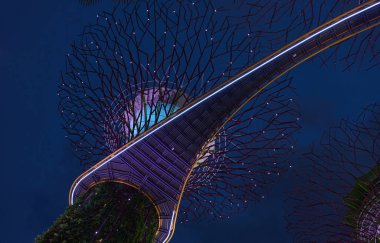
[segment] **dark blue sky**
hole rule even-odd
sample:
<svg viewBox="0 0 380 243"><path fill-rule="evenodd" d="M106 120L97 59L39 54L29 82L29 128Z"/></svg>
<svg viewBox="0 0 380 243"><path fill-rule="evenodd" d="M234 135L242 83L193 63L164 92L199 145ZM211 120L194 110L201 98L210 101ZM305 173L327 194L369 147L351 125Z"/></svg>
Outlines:
<svg viewBox="0 0 380 243"><path fill-rule="evenodd" d="M2 193L0 205L0 221L1 235L0 242L32 242L35 236L48 227L67 205L68 192L72 182L81 172L79 163L72 154L61 127L61 122L57 109L58 100L56 94L60 71L64 69L64 56L69 50L70 43L77 38L84 25L95 21L96 13L103 9L109 9L109 5L103 4L88 8L81 6L76 0L66 1L29 1L21 0L3 2L0 18L0 133L0 153ZM298 135L298 150L300 151L309 146L312 141L319 139L323 131L343 117L355 117L366 104L378 101L380 86L378 69L369 72L361 71L342 72L331 68L321 68L317 63L307 62L294 70L296 92L302 118L301 123L303 128ZM287 185L287 177L282 178L267 198L245 213L235 216L230 222L192 225L178 225L172 242L288 242L292 240L285 230L283 195Z"/></svg>

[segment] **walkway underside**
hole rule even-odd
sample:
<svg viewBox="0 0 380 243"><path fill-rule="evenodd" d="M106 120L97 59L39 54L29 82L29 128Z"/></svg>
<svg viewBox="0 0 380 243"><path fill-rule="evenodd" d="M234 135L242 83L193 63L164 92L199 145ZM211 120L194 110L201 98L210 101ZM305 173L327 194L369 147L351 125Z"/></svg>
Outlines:
<svg viewBox="0 0 380 243"><path fill-rule="evenodd" d="M238 75L167 118L100 162L77 178L70 191L70 204L94 185L102 181L120 181L134 186L149 196L158 209L159 217L159 229L156 236L156 242L167 242L174 232L175 221L182 193L196 157L201 153L202 146L213 137L228 119L246 102L271 82L297 65L331 46L379 24L380 8L380 0L375 1L369 1L306 34Z"/></svg>

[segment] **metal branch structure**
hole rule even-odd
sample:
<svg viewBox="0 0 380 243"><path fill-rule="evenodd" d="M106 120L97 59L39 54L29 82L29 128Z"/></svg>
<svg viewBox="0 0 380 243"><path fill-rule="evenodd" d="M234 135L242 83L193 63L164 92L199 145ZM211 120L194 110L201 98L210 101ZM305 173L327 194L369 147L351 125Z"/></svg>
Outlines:
<svg viewBox="0 0 380 243"><path fill-rule="evenodd" d="M223 18L226 14L223 9L216 9L209 3L202 2L183 6L175 13L166 5L139 5L122 10L122 19L117 19L119 8L112 13L104 13L98 16L98 24L89 26L84 30L80 44L73 45L73 52L67 56L67 71L62 78L62 82L58 95L62 98L60 108L69 138L78 157L85 166L90 165L102 159L193 100L234 75L240 70L253 63L257 55L257 45L265 40L241 33L247 19L234 17ZM226 123L213 140L203 146L205 152L200 156L184 190L184 198L179 216L181 222L212 218L222 219L227 218L233 213L245 208L249 202L258 200L265 196L270 184L289 167L289 155L293 153L294 145L291 136L298 128L299 115L295 110L290 84L292 78L286 77L267 89L259 96L253 99L230 120ZM168 13L162 13L163 9L167 9Z"/></svg>
<svg viewBox="0 0 380 243"><path fill-rule="evenodd" d="M249 5L253 6L250 12L249 16L254 16L255 19L264 18L271 16L266 31L259 32L260 35L267 36L271 39L270 44L265 48L274 51L289 43L293 39L335 17L359 5L370 1L364 0L342 0L338 1L334 0L302 0L270 1L260 0L258 1L248 1ZM328 66L339 67L347 70L355 68L367 70L377 67L380 63L380 44L379 40L380 36L380 32L378 28L373 28L364 34L355 36L341 44L331 48L325 52L317 56L316 59L322 66Z"/></svg>
<svg viewBox="0 0 380 243"><path fill-rule="evenodd" d="M239 17L228 16L209 2L165 2L147 1L126 7L119 16L116 9L110 13L105 12L97 16L97 23L86 28L79 43L73 45L73 52L67 55L67 72L62 75L62 82L58 94L61 98L60 111L64 119L68 136L81 162L87 166L105 156L101 161L91 167L75 180L69 194L70 204L95 185L107 181L120 182L134 187L149 196L159 215L159 223L156 242L166 242L172 237L177 217L182 221L198 218L206 214L221 219L237 209L244 208L247 202L263 197L268 184L288 166L287 155L292 152L293 146L290 136L298 127L297 122L298 114L293 111L292 97L286 96L285 90L289 85L289 78L278 80L281 76L302 62L329 48L379 24L380 1L369 1L323 24L258 62L253 64L262 53L258 51L272 48L276 43L276 38L291 32L280 28L270 34L254 28L252 10L258 7L253 5ZM280 21L272 15L261 16L257 19L273 25L281 25ZM179 212L181 199L185 198L183 210Z"/></svg>
<svg viewBox="0 0 380 243"><path fill-rule="evenodd" d="M290 211L288 223L289 229L293 234L296 242L375 242L380 239L380 140L380 105L376 104L368 106L356 121L343 120L338 127L333 127L321 142L321 146L304 155L309 164L297 172L294 188L288 201Z"/></svg>
<svg viewBox="0 0 380 243"><path fill-rule="evenodd" d="M264 198L271 184L276 180L279 175L287 171L294 146L291 136L298 128L299 115L295 112L293 99L286 96L286 91L289 87L290 79L283 79L256 97L245 107L222 127L213 140L204 147L204 152L198 159L185 187L179 217L181 223L198 220L209 217L221 220L228 218L234 213L246 208L248 204Z"/></svg>

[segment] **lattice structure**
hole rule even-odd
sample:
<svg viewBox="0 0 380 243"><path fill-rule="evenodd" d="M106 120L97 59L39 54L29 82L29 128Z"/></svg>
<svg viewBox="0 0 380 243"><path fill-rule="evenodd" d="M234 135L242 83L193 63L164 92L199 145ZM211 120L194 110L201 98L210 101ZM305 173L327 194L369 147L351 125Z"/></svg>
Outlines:
<svg viewBox="0 0 380 243"><path fill-rule="evenodd" d="M172 1L151 4L141 3L122 10L116 9L111 13L98 14L97 25L90 25L84 30L81 41L73 46L73 52L67 55L68 68L62 79L62 83L58 95L62 98L60 108L69 138L78 157L85 166L94 164L155 124L254 62L258 53L258 45L266 40L249 34L240 26L247 26L245 17L224 17L227 13L222 9L217 9L209 2L201 2L172 6ZM291 77L281 80L254 99L232 119L225 125L216 138L204 147L207 151L201 157L188 182L182 207L181 222L208 217L222 219L229 216L232 212L245 208L249 201L261 199L274 179L289 167L288 159L295 145L290 136L298 129L297 123L299 116L296 111L290 87Z"/></svg>
<svg viewBox="0 0 380 243"><path fill-rule="evenodd" d="M250 203L264 198L270 185L276 180L278 176L287 171L291 163L290 161L294 146L291 136L298 127L299 116L294 109L294 100L286 95L290 79L285 79L264 91L224 126L215 138L216 150L214 144L208 144L205 152L200 159L202 162L195 168L191 174L184 193L184 200L181 205L180 222L192 221L206 217L210 217L222 220L229 217L233 213L242 210Z"/></svg>
<svg viewBox="0 0 380 243"><path fill-rule="evenodd" d="M280 165L278 160L293 149L288 137L296 128L297 115L291 112L291 98L282 96L282 90L289 85L285 82L280 82L264 96L251 100L269 84L300 63L336 44L378 24L379 2L372 1L340 16L312 31L234 76L240 70L254 61L261 43L272 44L271 40L259 35L260 31L245 31L244 24L252 28L251 15L237 18L220 15L221 11L208 2L190 2L177 5L172 2L148 2L126 8L119 19L115 12L99 14L97 24L85 29L80 44L73 46L73 53L68 55L68 71L63 75L61 88L58 94L62 99L60 110L65 120L70 139L77 151L78 157L85 163L91 163L94 158L110 153L107 157L83 174L74 182L70 192L70 203L93 186L104 181L119 181L136 187L150 197L159 214L159 225L156 242L167 241L173 233L180 201L185 194L190 199L181 217L184 221L191 217L188 210L200 210L193 205L203 207L200 214L189 212L197 217L207 211L214 217L222 218L222 211L229 212L244 205L248 199L257 199L263 196L260 190L286 166ZM269 23L276 23L268 15Z"/></svg>
<svg viewBox="0 0 380 243"><path fill-rule="evenodd" d="M247 3L253 7L250 12L250 16L254 16L255 19L271 17L268 23L268 30L258 33L262 36L271 39L270 44L264 47L274 51L306 32L343 13L361 4L373 1L363 0L298 0L272 1L261 0L257 1L247 1ZM368 70L377 67L380 61L380 32L379 28L374 28L362 35L358 35L335 47L315 57L322 66L331 66L340 68L345 70L355 68L363 70ZM245 5L245 0L240 3ZM272 33L273 29L277 34Z"/></svg>
<svg viewBox="0 0 380 243"><path fill-rule="evenodd" d="M380 186L379 182L380 176L379 162L380 156L380 105L375 104L368 107L356 121L343 120L338 127L331 128L329 132L322 141L319 148L314 149L305 155L309 165L298 171L294 189L289 200L291 211L289 215L289 227L297 242L373 242L380 237Z"/></svg>

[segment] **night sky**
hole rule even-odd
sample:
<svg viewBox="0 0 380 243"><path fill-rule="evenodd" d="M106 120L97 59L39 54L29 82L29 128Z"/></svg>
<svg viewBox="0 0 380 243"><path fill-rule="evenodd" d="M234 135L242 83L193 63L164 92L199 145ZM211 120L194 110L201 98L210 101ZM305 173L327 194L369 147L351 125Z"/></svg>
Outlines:
<svg viewBox="0 0 380 243"><path fill-rule="evenodd" d="M68 202L68 192L72 182L81 172L81 168L64 136L61 119L57 110L58 99L56 94L60 73L65 67L65 54L69 51L70 43L77 38L84 25L95 21L96 12L109 9L111 5L106 3L90 7L82 7L76 0L66 1L20 1L3 1L0 19L0 117L0 153L2 194L0 205L1 242L32 242L35 236L49 227L59 214L63 212ZM322 68L316 63L308 61L295 69L292 73L295 78L293 85L297 93L294 99L298 102L302 116L301 121L302 129L297 136L299 154L306 150L313 141L318 141L323 131L338 122L340 118L356 117L366 105L378 101L380 86L380 68L369 71L356 71L343 72L338 68ZM286 231L284 218L285 206L283 202L288 184L289 174L281 178L270 194L263 200L245 212L223 223L212 223L177 225L172 242L290 242L292 238Z"/></svg>

